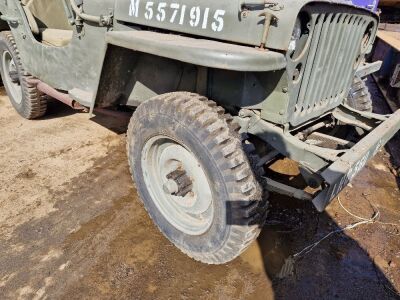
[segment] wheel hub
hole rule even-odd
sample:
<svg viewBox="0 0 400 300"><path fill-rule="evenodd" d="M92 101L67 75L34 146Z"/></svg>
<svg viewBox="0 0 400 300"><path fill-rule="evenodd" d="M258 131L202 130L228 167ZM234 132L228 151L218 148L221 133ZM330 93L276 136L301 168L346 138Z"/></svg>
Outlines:
<svg viewBox="0 0 400 300"><path fill-rule="evenodd" d="M9 72L9 77L10 75L11 80L13 83L17 83L19 84L20 82L18 72L15 70L13 70Z"/></svg>
<svg viewBox="0 0 400 300"><path fill-rule="evenodd" d="M9 74L10 78L13 83L18 83L18 85L20 81L19 79L19 75L15 64L14 59L11 58L10 62L9 60L9 68L8 66Z"/></svg>
<svg viewBox="0 0 400 300"><path fill-rule="evenodd" d="M163 186L165 193L172 195L177 195L175 194L179 191L179 187L176 181L171 179L169 179Z"/></svg>
<svg viewBox="0 0 400 300"><path fill-rule="evenodd" d="M149 140L144 146L142 156L142 166L144 178L148 190L152 197L154 203L166 219L175 227L183 232L193 235L200 235L207 231L211 225L214 213L211 189L206 175L201 165L191 151L185 146L168 137L162 136L158 136Z"/></svg>
<svg viewBox="0 0 400 300"><path fill-rule="evenodd" d="M20 79L18 70L14 60L12 56L9 51L4 51L2 57L2 64L5 77L4 79L4 83L6 86L9 92L16 103L19 104L22 102L22 89L20 83Z"/></svg>
<svg viewBox="0 0 400 300"><path fill-rule="evenodd" d="M192 187L193 187L191 178L190 178L182 167L179 167L179 168L173 171L167 175L167 182L164 184L166 192L172 195L176 196L185 197L188 193L192 192Z"/></svg>

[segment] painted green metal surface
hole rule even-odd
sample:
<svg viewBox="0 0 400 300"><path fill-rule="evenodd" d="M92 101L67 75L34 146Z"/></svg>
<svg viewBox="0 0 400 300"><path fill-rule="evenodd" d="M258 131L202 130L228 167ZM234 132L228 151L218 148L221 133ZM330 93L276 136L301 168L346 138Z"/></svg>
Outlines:
<svg viewBox="0 0 400 300"><path fill-rule="evenodd" d="M0 3L0 13L9 17L15 18L18 22L9 22L12 31L26 69L32 74L53 87L59 89L66 91L76 88L88 91L95 91L97 88L98 78L101 72L106 48L104 36L108 29L97 26L85 26L85 34L79 38L75 26L71 25L70 30L75 32L73 38L68 46L64 47L52 47L39 42L33 35L22 7L20 1L9 1ZM94 8L101 11L106 11L114 6L114 1L87 1L87 8L90 9Z"/></svg>
<svg viewBox="0 0 400 300"><path fill-rule="evenodd" d="M142 30L140 31L114 31L106 33L106 41L110 44L130 49L176 60L200 66L219 69L247 72L264 72L284 69L286 66L286 60L284 55L278 52L272 51L267 51L254 48L201 39L197 39L176 35L166 34Z"/></svg>
<svg viewBox="0 0 400 300"><path fill-rule="evenodd" d="M0 12L11 28L26 68L32 74L53 87L65 91L78 90L82 94L91 95L92 99L87 99L83 104L94 106L101 88L101 78L111 71L102 67L110 44L196 65L205 66L211 69L227 69L249 73L256 80L249 86L237 83L243 91L239 98L230 98L230 105L261 109L261 117L275 123L284 124L289 122L296 125L316 117L340 104L343 95L324 107L300 117L292 110L296 108L298 85L291 80L297 61L284 56L289 44L296 18L305 7L316 14L326 13L331 15L339 10L346 10L355 15L361 15L376 22L377 17L372 13L332 2L311 2L307 0L289 0L278 4L254 5L261 1L220 1L204 0L200 2L192 0L162 1L132 0L83 0L83 9L86 14L97 16L113 15L113 23L109 26L103 27L96 23L82 21L83 26L67 25L75 20L68 5L69 0L59 0L61 5L55 5L51 13L45 9L45 0L28 1L34 14L45 14L38 17L42 26L61 27L54 29L73 30L73 38L66 47L52 47L40 42L32 33L20 1L14 0L0 3ZM248 72L266 72L283 69L286 65L286 73L282 76L281 72L272 72L266 76L269 82L276 82L275 88L261 97L262 93L256 94L267 83L258 79L260 75L252 75ZM270 51L254 49L261 45L265 25L263 11L273 15L272 22L267 35L265 45ZM150 89L148 93L132 95L136 100L142 95L156 95L158 90ZM328 42L325 48L320 48L318 54L327 53L332 47ZM319 77L318 70L312 69L309 75ZM306 65L308 55L299 62ZM225 105L224 94L217 93ZM216 81L215 86L224 91L220 83ZM350 85L351 80L343 80L345 86ZM341 61L341 57L349 53L340 53L337 59ZM158 29L162 30L164 34L151 32ZM207 90L217 90L211 84ZM302 85L302 89L310 92L306 85ZM148 34L136 31L146 29ZM323 72L330 74L330 69L326 68ZM250 101L244 98L251 99L254 93L254 100ZM226 89L225 95L232 93ZM169 34L170 38L161 38ZM120 72L116 76L124 76ZM355 49L354 56L359 52Z"/></svg>
<svg viewBox="0 0 400 300"><path fill-rule="evenodd" d="M121 22L144 25L163 29L216 39L252 45L260 45L263 32L263 17L259 14L265 9L259 5L250 6L246 9L242 9L240 4L244 2L243 0L216 1L212 0L205 0L199 1L191 0L158 1L136 0L121 0L116 2L115 13L115 19ZM304 6L313 1L305 0L288 0L284 1L266 1L269 7L274 3L280 4L270 10L277 19L270 28L266 45L268 48L286 50L288 46L297 15ZM335 1L325 1L334 8ZM249 3L260 3L260 1L245 1Z"/></svg>
<svg viewBox="0 0 400 300"><path fill-rule="evenodd" d="M363 45L362 41L368 28L374 31L377 27L377 21L371 14L351 8L340 7L330 8L323 5L317 7L309 6L305 8L311 17L311 27L310 36L304 51L294 58L288 57L288 65L289 75L300 66L301 74L297 79L289 81L291 91L286 120L294 126L299 125L310 119L317 117L341 104L348 93L358 67L369 50L369 42Z"/></svg>

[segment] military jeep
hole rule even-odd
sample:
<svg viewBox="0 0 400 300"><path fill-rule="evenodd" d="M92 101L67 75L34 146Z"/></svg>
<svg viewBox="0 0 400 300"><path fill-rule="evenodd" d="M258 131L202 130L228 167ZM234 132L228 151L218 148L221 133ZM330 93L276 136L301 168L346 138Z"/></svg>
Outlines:
<svg viewBox="0 0 400 300"><path fill-rule="evenodd" d="M127 134L127 147L130 169L138 192L148 213L165 236L188 256L205 263L220 264L234 259L256 239L266 219L269 191L313 203L318 211L322 211L400 128L400 111L390 115L374 115L368 90L362 78L380 68L380 62L366 64L365 57L372 48L379 20L374 13L342 2L298 0L201 0L8 0L0 2L0 67L3 82L12 104L21 116L28 119L39 118L45 114L49 97L59 100L76 109L96 114L96 109L116 110L128 107L134 110ZM269 166L284 157L298 163L305 187L296 187L270 174Z"/></svg>

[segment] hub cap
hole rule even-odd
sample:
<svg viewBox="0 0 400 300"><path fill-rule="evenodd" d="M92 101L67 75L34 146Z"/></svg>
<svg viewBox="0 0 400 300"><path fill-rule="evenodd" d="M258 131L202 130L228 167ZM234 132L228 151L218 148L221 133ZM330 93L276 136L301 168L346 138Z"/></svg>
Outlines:
<svg viewBox="0 0 400 300"><path fill-rule="evenodd" d="M14 61L14 60L11 55L8 51L4 51L2 58L2 63L4 70L4 83L8 88L14 101L19 105L22 101L22 89L20 83L18 72L18 70Z"/></svg>
<svg viewBox="0 0 400 300"><path fill-rule="evenodd" d="M212 223L214 211L211 189L205 173L199 162L191 151L185 146L166 136L156 136L147 141L143 149L142 156L142 170L147 188L156 206L169 223L179 230L190 235L200 235L206 232L210 227Z"/></svg>

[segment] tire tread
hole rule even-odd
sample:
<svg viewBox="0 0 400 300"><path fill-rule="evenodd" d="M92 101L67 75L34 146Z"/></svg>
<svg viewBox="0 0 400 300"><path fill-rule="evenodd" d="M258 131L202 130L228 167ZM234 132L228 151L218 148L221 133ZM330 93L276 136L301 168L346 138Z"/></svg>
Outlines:
<svg viewBox="0 0 400 300"><path fill-rule="evenodd" d="M360 111L367 112L372 112L373 110L372 98L365 81L358 77L355 77L354 81L348 96L346 103L347 104L351 107Z"/></svg>
<svg viewBox="0 0 400 300"><path fill-rule="evenodd" d="M240 219L240 225L231 225L231 230L224 244L213 253L199 253L183 249L176 245L183 253L196 260L209 264L221 264L232 260L241 254L258 236L265 220L268 206L267 193L263 192L258 176L262 171L253 169L256 155L254 149L246 140L246 135L239 134L240 127L233 121L235 120L213 101L197 94L184 92L176 92L152 98L138 107L129 125L127 151L129 157L131 152L130 146L134 143L135 127L138 121L135 115L140 115L148 110L165 111L166 105L171 112L182 112L196 127L200 127L208 133L205 143L222 172L231 201L239 200L245 202L237 207L233 213L235 217Z"/></svg>
<svg viewBox="0 0 400 300"><path fill-rule="evenodd" d="M22 110L17 110L24 118L29 119L35 119L41 117L46 114L47 108L47 96L42 93L33 85L29 83L30 80L35 78L25 70L22 61L20 57L20 53L18 49L13 36L10 31L3 31L0 38L4 40L12 53L13 58L16 65L20 74L20 82L22 89L22 97L23 105Z"/></svg>

